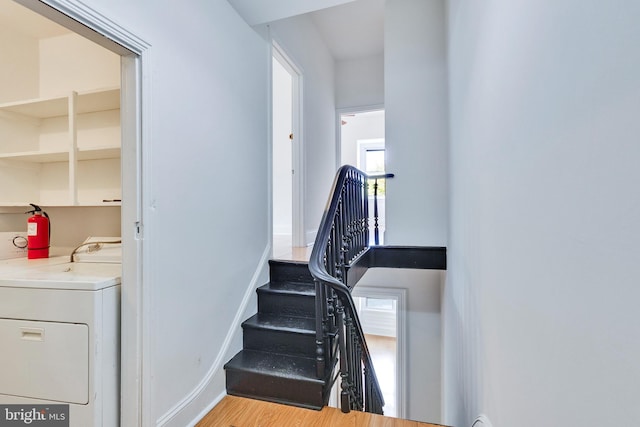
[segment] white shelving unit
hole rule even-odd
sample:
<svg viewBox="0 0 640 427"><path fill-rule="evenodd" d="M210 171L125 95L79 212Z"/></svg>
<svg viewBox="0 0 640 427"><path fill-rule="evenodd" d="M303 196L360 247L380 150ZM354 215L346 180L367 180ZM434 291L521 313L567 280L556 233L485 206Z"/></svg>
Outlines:
<svg viewBox="0 0 640 427"><path fill-rule="evenodd" d="M0 206L23 206L33 203L49 206L88 206L119 205L119 202L104 202L104 200L121 200L120 167L121 148L119 115L120 101L120 88L113 87L83 92L72 91L68 95L0 104L0 120L4 128L3 138L7 141L4 145L0 139Z"/></svg>

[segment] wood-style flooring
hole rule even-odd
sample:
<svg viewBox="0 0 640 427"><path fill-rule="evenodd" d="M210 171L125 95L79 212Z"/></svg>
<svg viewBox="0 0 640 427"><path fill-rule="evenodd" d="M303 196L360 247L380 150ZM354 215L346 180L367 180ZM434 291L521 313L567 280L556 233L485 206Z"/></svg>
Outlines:
<svg viewBox="0 0 640 427"><path fill-rule="evenodd" d="M398 417L398 412L396 397L396 375L397 371L396 354L396 338L367 334L365 337L371 355L378 380L384 398L385 404L383 408L385 414L389 416Z"/></svg>
<svg viewBox="0 0 640 427"><path fill-rule="evenodd" d="M347 414L342 413L338 408L326 407L319 411L232 396L225 396L222 401L199 422L195 427L439 427L438 425L394 418L354 411Z"/></svg>

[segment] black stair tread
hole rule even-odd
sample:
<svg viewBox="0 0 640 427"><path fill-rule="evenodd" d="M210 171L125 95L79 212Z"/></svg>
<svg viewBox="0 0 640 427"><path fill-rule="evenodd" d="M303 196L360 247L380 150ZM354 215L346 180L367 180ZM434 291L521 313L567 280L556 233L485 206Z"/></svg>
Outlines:
<svg viewBox="0 0 640 427"><path fill-rule="evenodd" d="M316 378L316 362L314 358L299 357L246 349L241 351L235 356L225 365L225 369L233 369L271 376L311 382L319 384L323 384L322 380Z"/></svg>
<svg viewBox="0 0 640 427"><path fill-rule="evenodd" d="M315 334L315 318L287 316L280 314L258 313L242 323L242 328L256 328L292 332L304 334Z"/></svg>
<svg viewBox="0 0 640 427"><path fill-rule="evenodd" d="M293 294L298 294L302 295L315 296L315 286L313 283L299 282L279 282L273 285L270 282L258 288L260 292L274 293Z"/></svg>

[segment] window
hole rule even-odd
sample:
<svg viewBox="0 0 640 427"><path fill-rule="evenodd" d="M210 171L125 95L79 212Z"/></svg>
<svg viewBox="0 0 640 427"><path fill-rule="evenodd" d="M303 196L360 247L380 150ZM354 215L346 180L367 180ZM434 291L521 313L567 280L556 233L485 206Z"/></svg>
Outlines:
<svg viewBox="0 0 640 427"><path fill-rule="evenodd" d="M395 310L395 300L389 299L378 298L366 297L365 300L365 307L368 309L386 311L391 311Z"/></svg>

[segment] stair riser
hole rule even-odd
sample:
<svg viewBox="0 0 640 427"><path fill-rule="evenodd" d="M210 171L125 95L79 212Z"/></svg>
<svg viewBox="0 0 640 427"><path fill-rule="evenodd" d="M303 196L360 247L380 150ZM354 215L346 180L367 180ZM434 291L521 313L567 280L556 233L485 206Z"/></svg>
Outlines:
<svg viewBox="0 0 640 427"><path fill-rule="evenodd" d="M307 264L270 262L270 282L302 282L313 283L313 278L310 273Z"/></svg>
<svg viewBox="0 0 640 427"><path fill-rule="evenodd" d="M308 335L290 332L251 328L243 328L243 349L256 350L296 356L310 357L311 358L315 357L315 337L312 335Z"/></svg>
<svg viewBox="0 0 640 427"><path fill-rule="evenodd" d="M228 394L233 395L258 399L315 409L320 409L324 406L323 398L322 385L317 383L297 380L281 377L277 377L232 369L227 369L226 374L226 386Z"/></svg>
<svg viewBox="0 0 640 427"><path fill-rule="evenodd" d="M308 317L315 317L315 296L295 294L282 294L267 292L262 292L258 288L258 311L261 313L266 313L281 314L285 316Z"/></svg>
<svg viewBox="0 0 640 427"><path fill-rule="evenodd" d="M270 261L270 282L257 290L258 302L258 313L243 322L243 350L237 354L225 365L227 394L234 395L315 409L320 409L327 403L329 391L325 389L328 377L321 380L317 378L315 331L315 285L306 263L279 261Z"/></svg>

